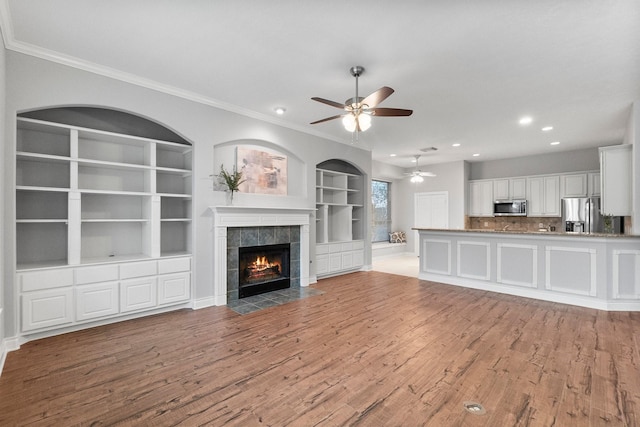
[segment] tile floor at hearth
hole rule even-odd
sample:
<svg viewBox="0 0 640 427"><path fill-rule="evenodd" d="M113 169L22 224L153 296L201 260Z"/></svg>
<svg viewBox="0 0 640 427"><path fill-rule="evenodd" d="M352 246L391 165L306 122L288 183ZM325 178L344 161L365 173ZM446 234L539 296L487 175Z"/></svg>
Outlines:
<svg viewBox="0 0 640 427"><path fill-rule="evenodd" d="M274 291L229 302L227 306L238 314L248 314L262 309L313 296L322 294L325 292L314 288L303 287L305 288L292 288Z"/></svg>

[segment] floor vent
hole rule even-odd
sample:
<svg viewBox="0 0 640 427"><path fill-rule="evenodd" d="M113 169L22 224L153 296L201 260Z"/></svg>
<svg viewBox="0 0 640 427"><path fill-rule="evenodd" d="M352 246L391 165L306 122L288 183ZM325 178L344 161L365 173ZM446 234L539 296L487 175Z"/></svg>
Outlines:
<svg viewBox="0 0 640 427"><path fill-rule="evenodd" d="M466 401L462 403L464 407L469 413L471 413L475 415L482 415L486 413L486 411L482 405L476 402L470 401Z"/></svg>

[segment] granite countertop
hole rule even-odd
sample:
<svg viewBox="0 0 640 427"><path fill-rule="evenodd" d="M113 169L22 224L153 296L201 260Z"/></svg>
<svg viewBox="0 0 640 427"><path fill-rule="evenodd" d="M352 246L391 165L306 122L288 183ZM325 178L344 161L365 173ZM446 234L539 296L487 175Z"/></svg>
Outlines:
<svg viewBox="0 0 640 427"><path fill-rule="evenodd" d="M570 232L548 231L538 231L520 230L516 229L512 230L509 229L505 230L483 229L445 229L423 228L415 228L414 226L413 230L422 231L449 232L483 233L511 234L528 235L538 235L561 236L567 237L604 238L640 238L639 236L621 234L599 233L588 233Z"/></svg>

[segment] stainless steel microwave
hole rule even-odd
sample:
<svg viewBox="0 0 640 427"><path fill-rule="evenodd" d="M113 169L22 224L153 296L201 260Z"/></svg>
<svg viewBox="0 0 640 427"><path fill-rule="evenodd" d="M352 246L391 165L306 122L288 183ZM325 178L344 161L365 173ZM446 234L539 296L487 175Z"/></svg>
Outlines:
<svg viewBox="0 0 640 427"><path fill-rule="evenodd" d="M494 202L494 216L527 216L527 204L526 200L498 200Z"/></svg>

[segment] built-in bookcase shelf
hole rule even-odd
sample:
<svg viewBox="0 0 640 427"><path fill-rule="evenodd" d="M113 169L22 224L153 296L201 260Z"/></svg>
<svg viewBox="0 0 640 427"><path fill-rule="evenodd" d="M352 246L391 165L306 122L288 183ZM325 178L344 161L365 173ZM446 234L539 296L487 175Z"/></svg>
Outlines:
<svg viewBox="0 0 640 427"><path fill-rule="evenodd" d="M192 147L186 144L138 137L19 117L17 121L16 185L16 213L17 278L19 289L21 331L26 334L71 328L147 310L164 310L169 306L186 304L191 296Z"/></svg>
<svg viewBox="0 0 640 427"><path fill-rule="evenodd" d="M316 173L316 271L317 276L330 275L361 268L363 264L364 250L363 240L365 232L363 219L364 211L364 190L363 185L364 179L362 175L323 168L317 168Z"/></svg>
<svg viewBox="0 0 640 427"><path fill-rule="evenodd" d="M191 249L191 237L192 147L188 145L96 130L26 118L18 118L16 165L16 214L18 250L17 270L22 270L37 265L77 265L104 261L109 262L118 257L126 259L156 257L168 252L188 254Z"/></svg>

